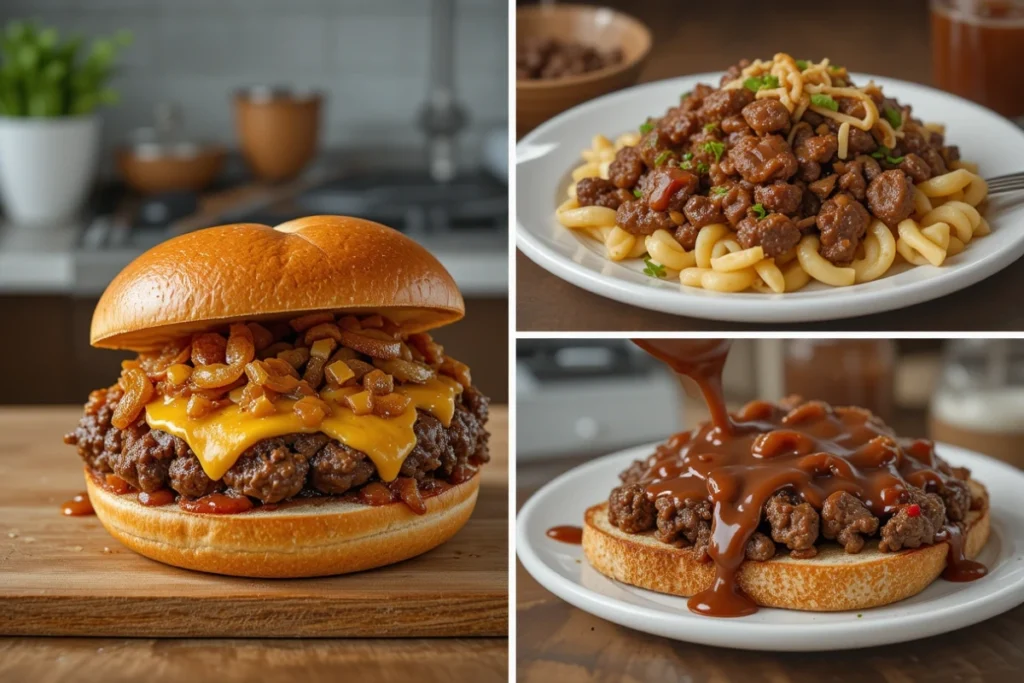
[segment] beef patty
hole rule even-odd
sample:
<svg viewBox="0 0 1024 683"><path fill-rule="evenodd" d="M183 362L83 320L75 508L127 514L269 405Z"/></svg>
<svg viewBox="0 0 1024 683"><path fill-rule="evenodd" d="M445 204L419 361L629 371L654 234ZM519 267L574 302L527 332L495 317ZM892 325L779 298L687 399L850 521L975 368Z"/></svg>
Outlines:
<svg viewBox="0 0 1024 683"><path fill-rule="evenodd" d="M220 491L248 496L264 503L277 503L299 495L337 495L353 493L367 484L380 481L373 463L364 454L322 434L293 434L262 440L245 451L220 481L211 480L201 468L197 457L182 439L149 427L143 416L123 431L113 426L110 421L122 392L116 387L94 393L76 429L64 437L65 443L76 446L80 456L94 472L115 474L137 489L149 492L169 488L183 496L194 498ZM401 467L399 478L422 484L438 481L457 483L470 478L480 464L489 461L487 421L489 399L473 387L467 387L459 398L452 421L446 429L433 415L419 410L414 427L417 443Z"/></svg>

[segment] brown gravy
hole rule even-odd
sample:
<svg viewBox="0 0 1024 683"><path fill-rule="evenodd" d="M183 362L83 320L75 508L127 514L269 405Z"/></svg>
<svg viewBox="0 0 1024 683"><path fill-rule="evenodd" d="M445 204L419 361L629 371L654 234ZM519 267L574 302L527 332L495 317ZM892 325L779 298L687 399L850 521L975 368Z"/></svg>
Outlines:
<svg viewBox="0 0 1024 683"><path fill-rule="evenodd" d="M745 545L760 523L762 508L771 495L786 487L820 511L827 496L842 490L857 496L876 517L892 514L907 495L906 484L924 488L951 478L934 467L934 449L929 441L899 439L883 422L863 409L837 407L829 411L823 403L809 403L790 411L766 402L754 402L734 416L729 416L722 393L721 374L731 343L718 340L637 339L633 342L680 373L698 382L713 419L690 433L679 433L658 448L643 479L650 497L671 496L679 503L692 498L710 499L713 504L712 537L707 551L717 570L712 587L690 598L687 605L694 612L723 618L753 614L758 608L737 584L737 571L745 559ZM985 566L964 558L960 528L950 524L941 532L940 540L948 542L948 562L943 577L956 581L970 581L985 575Z"/></svg>
<svg viewBox="0 0 1024 683"><path fill-rule="evenodd" d="M95 514L95 512L88 495L85 491L76 495L71 499L65 502L61 506L61 511L64 516L86 516Z"/></svg>
<svg viewBox="0 0 1024 683"><path fill-rule="evenodd" d="M550 528L546 531L546 535L554 540L569 544L573 544L578 545L582 543L582 535L583 531L581 527L569 525L561 525Z"/></svg>

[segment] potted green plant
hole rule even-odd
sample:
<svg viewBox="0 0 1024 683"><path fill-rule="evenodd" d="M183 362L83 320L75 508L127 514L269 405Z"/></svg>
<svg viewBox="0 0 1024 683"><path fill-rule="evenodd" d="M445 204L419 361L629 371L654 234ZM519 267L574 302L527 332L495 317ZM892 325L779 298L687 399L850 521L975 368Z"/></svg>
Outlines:
<svg viewBox="0 0 1024 683"><path fill-rule="evenodd" d="M7 24L0 33L0 195L6 216L15 222L34 223L55 223L73 218L83 206L96 166L100 131L97 107L116 102L116 93L107 86L118 50L132 42L130 33L120 32L110 38L97 39L85 50L80 36L62 40L55 29L39 27L31 23L16 21Z"/></svg>

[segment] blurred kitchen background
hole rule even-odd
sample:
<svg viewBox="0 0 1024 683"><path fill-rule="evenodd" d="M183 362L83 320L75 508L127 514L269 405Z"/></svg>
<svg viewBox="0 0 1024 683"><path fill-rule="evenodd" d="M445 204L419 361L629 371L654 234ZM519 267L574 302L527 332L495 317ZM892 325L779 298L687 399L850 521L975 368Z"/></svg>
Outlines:
<svg viewBox="0 0 1024 683"><path fill-rule="evenodd" d="M1024 340L954 339L744 339L734 341L722 382L731 408L757 398L776 400L792 393L837 404L860 405L878 414L903 437L926 437L984 453L1024 468ZM517 343L517 470L520 501L554 476L586 460L625 447L663 439L707 419L707 409L694 384L680 380L664 366L626 340L547 340L520 339Z"/></svg>
<svg viewBox="0 0 1024 683"><path fill-rule="evenodd" d="M0 4L0 299L0 403L82 402L91 389L109 384L117 375L121 355L88 347L88 326L96 299L117 272L145 249L180 232L232 222L277 224L304 215L332 213L362 216L397 228L430 249L452 273L466 298L466 319L435 334L451 354L469 364L481 389L499 402L507 399L507 277L508 5L502 0L4 0ZM72 66L68 38L82 37Z"/></svg>

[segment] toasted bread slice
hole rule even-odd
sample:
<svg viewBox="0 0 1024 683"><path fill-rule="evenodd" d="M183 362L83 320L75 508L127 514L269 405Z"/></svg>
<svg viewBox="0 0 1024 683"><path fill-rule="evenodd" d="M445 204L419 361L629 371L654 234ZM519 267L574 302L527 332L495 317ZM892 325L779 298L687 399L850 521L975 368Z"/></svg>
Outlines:
<svg viewBox="0 0 1024 683"><path fill-rule="evenodd" d="M877 539L871 539L858 554L847 554L839 545L829 542L820 544L818 556L810 559L794 559L784 552L767 561L745 561L739 570L738 583L747 594L760 606L813 611L859 610L889 604L916 595L939 577L946 565L947 543L888 553L879 552ZM711 586L715 571L713 563L701 561L692 548L676 548L656 540L652 533L628 534L609 523L606 502L587 509L582 542L585 555L593 567L603 574L624 583L663 593L681 596L691 596ZM988 494L981 485L971 479L972 494L985 502L981 510L970 512L965 535L965 555L970 558L976 557L987 541L990 529Z"/></svg>

